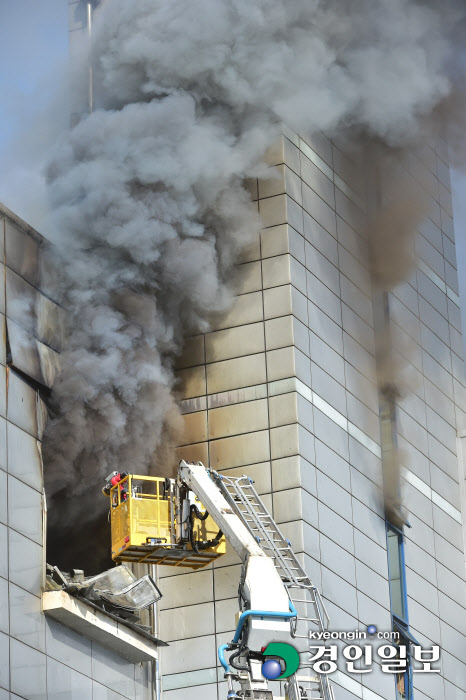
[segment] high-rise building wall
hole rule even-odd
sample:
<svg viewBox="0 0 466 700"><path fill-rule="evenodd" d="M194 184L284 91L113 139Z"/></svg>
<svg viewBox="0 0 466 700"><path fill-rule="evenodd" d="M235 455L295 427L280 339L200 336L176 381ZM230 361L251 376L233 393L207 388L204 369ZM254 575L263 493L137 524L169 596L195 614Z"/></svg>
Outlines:
<svg viewBox="0 0 466 700"><path fill-rule="evenodd" d="M332 630L365 630L370 623L382 630L392 630L386 526L382 496L382 451L375 353L374 300L379 298L370 281L368 244L364 232L364 180L361 167L324 135L300 138L289 130L267 157L277 178L250 184L264 229L239 266L239 288L235 306L208 334L190 338L179 364L181 403L186 428L176 457L201 462L225 474L248 474L321 592L330 615ZM402 492L410 526L403 529L410 632L424 645L441 645L441 674L414 674L415 699L465 698L466 591L457 438L466 427L465 381L447 149L442 139L410 158L407 168L426 196L429 213L414 241L419 262L408 280L388 294L392 336L404 360L399 364L405 390L398 399L393 424L403 464ZM160 632L171 647L162 651L163 700L219 700L227 694L216 656L216 647L232 639L238 605L239 560L231 551L215 565L194 573L161 572ZM340 671L333 675L336 700L384 700L396 697L394 677L375 664L373 672L355 676Z"/></svg>
<svg viewBox="0 0 466 700"><path fill-rule="evenodd" d="M87 630L81 634L45 615L42 610L49 604L44 596L46 573L45 531L46 527L46 496L44 488L41 441L47 413L42 398L53 381L56 366L54 358L61 345L60 308L50 297L50 273L43 252L46 242L40 235L0 204L0 560L0 699L51 700L74 698L81 700L115 700L120 697L135 700L152 700L151 669L148 663L132 663L108 646L121 637L130 642L128 649L148 641L138 639L138 634L99 611L85 608ZM54 615L64 612L56 609Z"/></svg>

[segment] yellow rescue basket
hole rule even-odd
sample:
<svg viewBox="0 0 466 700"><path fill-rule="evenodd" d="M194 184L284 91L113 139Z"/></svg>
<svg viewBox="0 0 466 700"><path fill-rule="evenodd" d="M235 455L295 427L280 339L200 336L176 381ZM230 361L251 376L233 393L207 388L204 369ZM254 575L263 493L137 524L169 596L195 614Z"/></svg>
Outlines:
<svg viewBox="0 0 466 700"><path fill-rule="evenodd" d="M203 520L193 519L192 538L183 540L180 536L180 515L178 511L173 480L157 477L134 475L129 474L110 489L110 511L112 550L112 559L116 562L129 562L189 567L195 569L205 567L226 552L225 536L219 537L218 527L210 516ZM196 546L196 542L213 542L212 546L204 548ZM198 503L198 508L202 508L202 504Z"/></svg>

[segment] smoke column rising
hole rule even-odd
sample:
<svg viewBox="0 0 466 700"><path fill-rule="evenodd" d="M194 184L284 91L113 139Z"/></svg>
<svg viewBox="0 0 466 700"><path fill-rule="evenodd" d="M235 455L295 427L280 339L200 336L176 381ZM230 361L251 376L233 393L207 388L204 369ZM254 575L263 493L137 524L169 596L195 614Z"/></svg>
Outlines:
<svg viewBox="0 0 466 700"><path fill-rule="evenodd" d="M430 135L429 117L453 89L449 75L456 48L450 37L461 16L458 4L393 0L292 0L259 0L253 4L245 0L137 0L105 0L95 14L93 59L97 110L80 121L56 148L47 172L53 215L46 230L56 246L61 272L62 295L68 310L68 346L62 356L62 374L54 390L57 415L48 425L44 446L51 517L59 518L66 511L70 525L84 514L79 494L86 494L88 521L106 505L99 505L101 481L112 469L146 473L155 463L158 447L176 427L173 363L187 333L208 331L211 313L228 309L232 299L231 273L240 250L251 241L259 225L251 208L243 178L264 175L263 154L280 132L282 121L297 132L337 134L343 132L403 149Z"/></svg>

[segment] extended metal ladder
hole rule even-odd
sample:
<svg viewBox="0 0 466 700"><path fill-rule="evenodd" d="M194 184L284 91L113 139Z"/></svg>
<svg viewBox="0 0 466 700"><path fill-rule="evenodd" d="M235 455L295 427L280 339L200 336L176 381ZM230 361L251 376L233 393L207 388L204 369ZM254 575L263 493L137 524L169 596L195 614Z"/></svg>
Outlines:
<svg viewBox="0 0 466 700"><path fill-rule="evenodd" d="M329 617L319 591L312 583L293 551L289 540L284 537L254 487L252 479L246 476L232 478L211 471L212 477L228 502L241 519L267 555L271 557L280 576L287 589L291 599L297 610L304 610L304 615L299 614L296 622L292 629L292 636L297 639L309 639L309 632L311 628L321 632L326 631L329 621ZM311 670L310 665L304 661L300 666L299 676L292 676L285 685L288 700L334 700L334 693L327 676L323 674L304 676L302 671ZM292 588L298 595L293 597L291 593ZM310 608L311 615L306 614Z"/></svg>

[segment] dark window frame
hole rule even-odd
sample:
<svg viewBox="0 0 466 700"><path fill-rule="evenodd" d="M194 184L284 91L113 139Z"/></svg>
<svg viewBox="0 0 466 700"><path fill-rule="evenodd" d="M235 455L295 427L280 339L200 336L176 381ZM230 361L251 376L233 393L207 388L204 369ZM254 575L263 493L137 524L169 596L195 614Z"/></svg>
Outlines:
<svg viewBox="0 0 466 700"><path fill-rule="evenodd" d="M388 563L389 590L390 598L390 608L392 619L392 629L398 632L397 628L407 632L405 637L400 640L400 644L406 646L407 650L407 668L403 675L404 677L405 696L406 700L413 700L412 666L411 663L410 644L412 636L409 631L408 601L407 596L406 573L404 545L404 535L402 530L386 520L387 555ZM393 612L392 588L392 581L390 573L389 540L389 530L397 536L400 573L401 600L403 611L403 618ZM397 700L401 700L402 696L399 693L397 687L399 676L395 675L396 696Z"/></svg>

